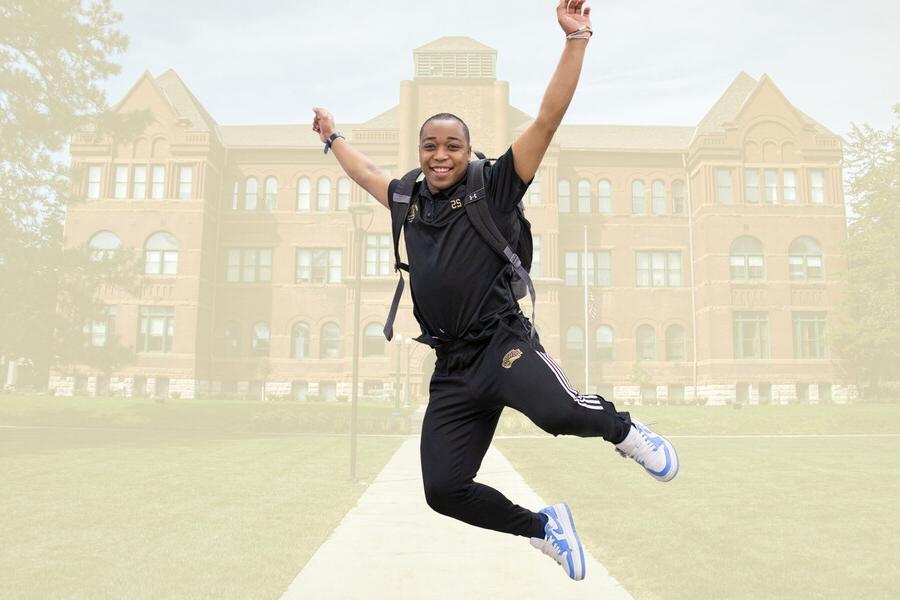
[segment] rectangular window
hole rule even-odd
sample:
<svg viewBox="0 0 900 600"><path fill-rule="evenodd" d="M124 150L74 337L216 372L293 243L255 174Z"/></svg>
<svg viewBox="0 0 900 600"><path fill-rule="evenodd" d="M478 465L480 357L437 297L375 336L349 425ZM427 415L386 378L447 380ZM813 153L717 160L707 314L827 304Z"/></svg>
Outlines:
<svg viewBox="0 0 900 600"><path fill-rule="evenodd" d="M526 196L526 204L531 205L539 205L542 203L541 194L541 184L540 169L535 175L533 180L529 187Z"/></svg>
<svg viewBox="0 0 900 600"><path fill-rule="evenodd" d="M825 204L824 170L822 170L810 170L810 202L816 204Z"/></svg>
<svg viewBox="0 0 900 600"><path fill-rule="evenodd" d="M175 311L174 307L168 306L141 306L136 348L138 352L160 352L164 353L171 352L174 333Z"/></svg>
<svg viewBox="0 0 900 600"><path fill-rule="evenodd" d="M611 213L612 199L612 193L610 181L604 180L600 182L598 189L598 212L602 214L607 214Z"/></svg>
<svg viewBox="0 0 900 600"><path fill-rule="evenodd" d="M88 167L87 174L87 186L86 193L88 199L99 199L101 195L101 181L102 167L98 165L92 165Z"/></svg>
<svg viewBox="0 0 900 600"><path fill-rule="evenodd" d="M541 235L533 235L533 247L532 262L530 271L530 275L533 280L542 276L541 261Z"/></svg>
<svg viewBox="0 0 900 600"><path fill-rule="evenodd" d="M272 278L272 249L240 248L230 248L227 253L226 280L231 283L242 282L247 283L270 282Z"/></svg>
<svg viewBox="0 0 900 600"><path fill-rule="evenodd" d="M116 306L103 306L100 314L96 320L92 320L84 329L88 344L94 347L103 347L107 345L115 330Z"/></svg>
<svg viewBox="0 0 900 600"><path fill-rule="evenodd" d="M391 237L386 234L371 234L366 236L366 255L365 276L389 276L391 273L391 264L392 244Z"/></svg>
<svg viewBox="0 0 900 600"><path fill-rule="evenodd" d="M826 313L814 312L796 312L793 314L794 348L795 358L802 359L819 359L826 358L825 335Z"/></svg>
<svg viewBox="0 0 900 600"><path fill-rule="evenodd" d="M231 210L238 210L239 206L239 184L236 180L233 185L231 200Z"/></svg>
<svg viewBox="0 0 900 600"><path fill-rule="evenodd" d="M296 253L297 259L295 278L295 283L340 283L342 279L342 251L338 249L320 249L298 248Z"/></svg>
<svg viewBox="0 0 900 600"><path fill-rule="evenodd" d="M568 286L575 286L579 284L580 277L579 276L579 253L575 252L565 252L565 284Z"/></svg>
<svg viewBox="0 0 900 600"><path fill-rule="evenodd" d="M716 171L717 195L719 202L725 204L733 204L732 179L732 173L731 169L719 168Z"/></svg>
<svg viewBox="0 0 900 600"><path fill-rule="evenodd" d="M734 314L733 331L734 349L735 359L758 359L769 358L769 333L767 312L736 312Z"/></svg>
<svg viewBox="0 0 900 600"><path fill-rule="evenodd" d="M147 183L147 166L135 166L133 173L133 180L132 197L135 199L146 199Z"/></svg>
<svg viewBox="0 0 900 600"><path fill-rule="evenodd" d="M759 171L755 169L745 169L744 173L745 187L745 203L751 203L755 204L761 202L761 194L759 176Z"/></svg>
<svg viewBox="0 0 900 600"><path fill-rule="evenodd" d="M114 198L117 199L125 199L128 195L128 183L129 167L126 165L115 165L115 173Z"/></svg>
<svg viewBox="0 0 900 600"><path fill-rule="evenodd" d="M182 165L179 169L179 178L178 199L191 199L192 193L193 167L188 165Z"/></svg>
<svg viewBox="0 0 900 600"><path fill-rule="evenodd" d="M161 199L165 198L165 166L161 165L153 165L151 168L151 199Z"/></svg>
<svg viewBox="0 0 900 600"><path fill-rule="evenodd" d="M588 252L586 265L587 269L587 286L594 286L607 287L611 285L611 251L597 251L595 252ZM583 252L565 252L565 282L567 286L579 286L584 284L584 266L582 262Z"/></svg>
<svg viewBox="0 0 900 600"><path fill-rule="evenodd" d="M241 249L229 249L227 255L227 273L226 278L228 282L236 282L240 281L241 265Z"/></svg>
<svg viewBox="0 0 900 600"><path fill-rule="evenodd" d="M782 171L783 183L783 194L784 202L793 204L797 202L796 175L796 171L791 169Z"/></svg>
<svg viewBox="0 0 900 600"><path fill-rule="evenodd" d="M764 169L765 193L765 199L767 203L778 203L778 171L773 169Z"/></svg>
<svg viewBox="0 0 900 600"><path fill-rule="evenodd" d="M607 287L611 286L611 255L610 251L599 251L594 254L594 265L596 274L595 279L596 285L600 287Z"/></svg>
<svg viewBox="0 0 900 600"><path fill-rule="evenodd" d="M667 252L658 251L654 252L636 252L636 286L641 287L680 287L682 283L681 252Z"/></svg>

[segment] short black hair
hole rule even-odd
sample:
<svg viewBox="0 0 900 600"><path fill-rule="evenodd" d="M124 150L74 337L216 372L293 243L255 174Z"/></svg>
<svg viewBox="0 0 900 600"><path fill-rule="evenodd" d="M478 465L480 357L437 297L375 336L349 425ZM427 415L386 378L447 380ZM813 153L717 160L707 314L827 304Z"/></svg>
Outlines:
<svg viewBox="0 0 900 600"><path fill-rule="evenodd" d="M420 129L419 136L421 140L425 125L433 121L440 120L454 120L460 123L463 128L466 144L470 144L470 133L467 125L461 118L453 114L444 112L436 114L428 118L422 125Z"/></svg>

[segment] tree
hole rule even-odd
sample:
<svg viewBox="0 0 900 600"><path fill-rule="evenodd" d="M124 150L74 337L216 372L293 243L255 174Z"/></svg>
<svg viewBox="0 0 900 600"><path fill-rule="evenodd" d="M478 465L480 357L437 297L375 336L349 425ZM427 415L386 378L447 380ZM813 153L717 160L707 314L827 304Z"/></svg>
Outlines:
<svg viewBox="0 0 900 600"><path fill-rule="evenodd" d="M42 374L55 361L71 355L73 346L83 345L83 340L74 340L72 332L81 330L97 311L96 292L100 285L130 282L133 262L125 255L109 261L92 261L87 248L65 248L61 235L66 205L73 200L69 165L60 160L71 135L86 126L117 139L136 134L148 120L147 114L115 115L108 111L105 96L97 84L120 70L107 57L125 51L128 39L114 27L123 17L112 10L109 0L98 0L87 4L77 0L0 0L0 332L0 366L9 359L26 359Z"/></svg>
<svg viewBox="0 0 900 600"><path fill-rule="evenodd" d="M877 394L889 382L896 384L900 379L897 367L900 363L900 105L894 105L895 123L884 132L865 125L852 127L846 153L846 162L849 178L848 192L852 199L853 216L847 242L848 268L848 291L845 307L845 318L836 329L833 340L850 373L871 393Z"/></svg>

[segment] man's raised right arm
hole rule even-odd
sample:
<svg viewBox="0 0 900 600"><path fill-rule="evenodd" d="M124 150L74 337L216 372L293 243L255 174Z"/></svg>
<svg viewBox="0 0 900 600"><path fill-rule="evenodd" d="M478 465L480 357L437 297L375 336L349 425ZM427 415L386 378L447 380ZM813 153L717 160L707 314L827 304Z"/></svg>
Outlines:
<svg viewBox="0 0 900 600"><path fill-rule="evenodd" d="M381 204L388 208L388 188L391 178L382 172L380 168L365 155L355 148L345 138L336 138L331 146L331 150L342 168L349 177L370 194ZM312 129L320 136L321 140L324 144L335 131L334 117L325 109L317 107L313 109L315 116Z"/></svg>

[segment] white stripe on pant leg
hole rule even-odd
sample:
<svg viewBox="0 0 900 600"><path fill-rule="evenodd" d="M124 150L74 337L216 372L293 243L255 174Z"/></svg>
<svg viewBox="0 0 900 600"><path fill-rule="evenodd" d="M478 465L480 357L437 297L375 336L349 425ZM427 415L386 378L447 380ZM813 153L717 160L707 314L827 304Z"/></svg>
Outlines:
<svg viewBox="0 0 900 600"><path fill-rule="evenodd" d="M558 371L554 368L553 363L545 356L541 352L536 352L544 361L554 374L558 381L574 401L583 407L594 410L603 410L603 406L599 404L599 401L583 396L571 389L560 375Z"/></svg>
<svg viewBox="0 0 900 600"><path fill-rule="evenodd" d="M584 395L577 392L569 383L564 373L561 368L548 354L538 352L558 377L556 378L563 383L575 401L586 408L597 409L602 410L603 408L596 395Z"/></svg>
<svg viewBox="0 0 900 600"><path fill-rule="evenodd" d="M595 395L580 394L573 388L559 365L548 355L539 351L536 351L545 361L551 368L557 376L557 379L562 382L576 401L598 405L600 404L598 397Z"/></svg>

